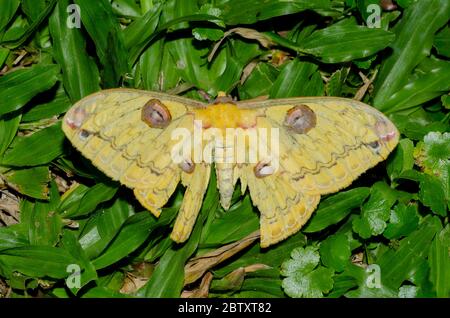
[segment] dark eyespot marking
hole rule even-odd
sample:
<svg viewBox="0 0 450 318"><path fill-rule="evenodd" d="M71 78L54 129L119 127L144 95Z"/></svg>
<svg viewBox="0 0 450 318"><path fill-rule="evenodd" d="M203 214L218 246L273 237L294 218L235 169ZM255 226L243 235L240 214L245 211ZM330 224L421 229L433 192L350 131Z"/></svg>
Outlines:
<svg viewBox="0 0 450 318"><path fill-rule="evenodd" d="M372 150L377 153L379 153L380 148L380 144L379 141L374 141L367 144L367 146Z"/></svg>
<svg viewBox="0 0 450 318"><path fill-rule="evenodd" d="M172 118L170 112L166 106L162 102L157 99L151 99L146 103L142 109L141 119L148 125L153 128L163 128L167 127L170 123Z"/></svg>
<svg viewBox="0 0 450 318"><path fill-rule="evenodd" d="M269 163L261 161L254 167L254 172L256 177L259 178L263 178L271 175L275 172L275 168Z"/></svg>
<svg viewBox="0 0 450 318"><path fill-rule="evenodd" d="M194 171L195 167L195 164L189 159L184 159L179 165L180 168L185 172L189 174L190 174Z"/></svg>
<svg viewBox="0 0 450 318"><path fill-rule="evenodd" d="M90 132L86 130L82 129L81 131L80 129L79 136L81 140L85 140L90 136Z"/></svg>
<svg viewBox="0 0 450 318"><path fill-rule="evenodd" d="M316 115L312 109L305 105L298 105L288 110L285 118L284 125L288 127L296 133L300 134L304 134L316 126L317 119Z"/></svg>

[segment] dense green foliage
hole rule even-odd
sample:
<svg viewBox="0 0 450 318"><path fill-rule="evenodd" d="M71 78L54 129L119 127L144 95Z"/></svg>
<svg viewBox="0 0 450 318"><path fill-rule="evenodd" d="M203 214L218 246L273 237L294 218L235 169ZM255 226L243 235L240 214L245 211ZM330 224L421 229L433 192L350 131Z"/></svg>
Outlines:
<svg viewBox="0 0 450 318"><path fill-rule="evenodd" d="M113 297L179 297L183 291L195 291L207 270L213 274L211 285L206 279L196 295L221 297L450 297L450 226L448 222L450 190L450 0L397 0L397 7L381 7L381 19L376 20L377 0L137 0L73 0L54 0L0 0L0 296ZM214 98L220 90L240 99L268 96L274 98L297 96L360 96L363 100L389 115L402 133L400 144L388 160L361 176L350 188L323 198L318 209L301 232L275 246L261 251L258 240L242 240L259 228L259 216L248 195L242 196L237 188L230 211L225 212L220 206L213 176L193 233L184 245L175 245L168 237L184 191L180 188L158 220L142 208L129 190L109 180L70 146L61 131L60 118L73 103L95 91L113 87L127 87L165 91L197 99ZM184 267L191 258L215 251L228 243L220 255L199 263L195 273ZM79 288L72 283L77 281L69 264L77 264L82 272Z"/></svg>

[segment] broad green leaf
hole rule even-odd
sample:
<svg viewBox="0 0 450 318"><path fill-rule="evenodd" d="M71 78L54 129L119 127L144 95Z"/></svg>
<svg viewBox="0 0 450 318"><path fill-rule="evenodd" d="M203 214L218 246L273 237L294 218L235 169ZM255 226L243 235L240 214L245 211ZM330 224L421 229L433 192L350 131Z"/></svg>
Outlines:
<svg viewBox="0 0 450 318"><path fill-rule="evenodd" d="M441 297L446 298L450 297L450 229L450 225L446 224L448 225L441 231L437 233L431 245L428 258L430 266L430 280L432 281L437 297Z"/></svg>
<svg viewBox="0 0 450 318"><path fill-rule="evenodd" d="M395 289L399 288L403 281L407 279L409 275L419 263L419 261L427 256L431 243L437 232L441 230L442 226L438 218L429 216L423 220L418 229L400 241L399 247L395 249L391 248L386 252L381 255L377 262L381 269L381 282L386 286Z"/></svg>
<svg viewBox="0 0 450 318"><path fill-rule="evenodd" d="M210 287L210 291L214 292L215 291L237 291L241 290L243 282L244 282L245 274L245 270L244 268L240 268L219 279L213 280Z"/></svg>
<svg viewBox="0 0 450 318"><path fill-rule="evenodd" d="M450 95L446 94L448 95L445 95L441 96L441 100L442 104L446 109L450 109Z"/></svg>
<svg viewBox="0 0 450 318"><path fill-rule="evenodd" d="M22 117L21 114L10 113L12 114L5 115L0 117L0 159L16 135Z"/></svg>
<svg viewBox="0 0 450 318"><path fill-rule="evenodd" d="M89 260L86 254L79 243L74 234L69 231L71 230L67 230L63 232L62 241L62 247L72 255L78 262L77 265L85 270L80 273L80 286L71 287L71 291L76 295L81 288L90 282L98 278L97 273L94 266Z"/></svg>
<svg viewBox="0 0 450 318"><path fill-rule="evenodd" d="M53 89L47 93L45 97L41 95L39 101L43 102L35 105L30 109L25 112L22 117L22 122L32 122L51 118L59 115L67 111L71 105L71 103L66 93L62 84L57 84L58 87L55 93Z"/></svg>
<svg viewBox="0 0 450 318"><path fill-rule="evenodd" d="M432 284L430 280L429 279L430 268L428 259L422 258L424 259L419 260L415 267L410 272L408 276L407 280L411 282L417 286L420 286L420 291L423 292L430 292L432 288ZM435 297L435 293L433 291L433 297Z"/></svg>
<svg viewBox="0 0 450 318"><path fill-rule="evenodd" d="M203 224L210 214L215 213L218 206L218 194L215 176L213 172L211 178L207 192L205 195L204 202L189 239L180 247L173 246L167 250L161 258L150 279L137 293L138 296L153 297L179 297L181 293L184 283L184 267L186 262L190 258L197 248L200 240Z"/></svg>
<svg viewBox="0 0 450 318"><path fill-rule="evenodd" d="M218 17L220 19L216 21L210 21L216 24L209 27L197 27L192 30L192 34L194 38L200 41L208 40L213 41L217 41L224 37L224 32L221 28L225 28L225 24L220 20L222 12L220 9L214 7L210 4L206 3L201 7L199 12Z"/></svg>
<svg viewBox="0 0 450 318"><path fill-rule="evenodd" d="M138 213L130 217L123 225L116 237L111 241L109 245L103 253L92 262L97 269L103 268L112 264L127 256L141 245L149 236L152 231L157 228L169 224L173 219L176 214L177 209L172 208L161 213L163 213L160 219L156 220L148 211Z"/></svg>
<svg viewBox="0 0 450 318"><path fill-rule="evenodd" d="M352 209L360 207L362 203L370 195L370 189L361 187L335 194L321 201L318 208L314 213L311 219L307 224L306 227L302 229L302 232L308 233L317 232L324 229L329 226L338 223L350 213Z"/></svg>
<svg viewBox="0 0 450 318"><path fill-rule="evenodd" d="M173 88L178 84L181 79L174 65L173 59L166 48L165 39L159 39L151 44L142 54L139 61L141 80L142 80L141 87L147 90L160 91L165 91Z"/></svg>
<svg viewBox="0 0 450 318"><path fill-rule="evenodd" d="M143 16L133 21L124 31L124 43L125 47L129 50L129 54L131 57L138 56L144 49L148 45L147 41L150 37L155 31L157 27L160 20L161 11L161 7L158 5L156 5ZM133 57L131 60L135 60Z"/></svg>
<svg viewBox="0 0 450 318"><path fill-rule="evenodd" d="M301 62L297 59L296 59L284 65L270 91L270 98L281 98L297 96L322 96L324 93L324 87L320 73L318 71L318 66L308 62Z"/></svg>
<svg viewBox="0 0 450 318"><path fill-rule="evenodd" d="M39 16L45 9L46 5L48 1L46 0L23 0L21 1L22 3L21 8L24 12L32 21L36 20Z"/></svg>
<svg viewBox="0 0 450 318"><path fill-rule="evenodd" d="M50 191L50 198L49 202L38 201L33 204L29 205L28 211L25 213L22 205L21 224L28 229L28 238L31 245L50 246L54 246L58 243L62 230L63 224L60 215L55 212L55 208L58 204L60 199L56 184L53 184Z"/></svg>
<svg viewBox="0 0 450 318"><path fill-rule="evenodd" d="M209 234L201 245L223 245L243 238L259 228L259 217L253 208L249 196L246 196L238 206L234 206L224 214L221 218L217 218L214 220L209 228Z"/></svg>
<svg viewBox="0 0 450 318"><path fill-rule="evenodd" d="M244 85L239 86L239 93L240 99L248 99L255 98L260 96L269 95L271 87L277 78L279 71L275 67L268 63L258 63L254 68L248 77L243 84Z"/></svg>
<svg viewBox="0 0 450 318"><path fill-rule="evenodd" d="M88 214L94 211L95 209L100 203L108 201L113 198L117 191L119 185L113 182L104 182L98 183L92 187L88 190L86 192L78 202L76 209L72 208L63 212L63 216L67 218L73 217L77 217Z"/></svg>
<svg viewBox="0 0 450 318"><path fill-rule="evenodd" d="M363 206L361 210L361 216L357 217L353 222L353 230L363 238L367 238L381 234L386 229L386 222L389 218L390 214L390 209L397 200L397 196L396 191L391 189L385 182L376 182L373 187L372 185L370 198Z"/></svg>
<svg viewBox="0 0 450 318"><path fill-rule="evenodd" d="M30 25L28 25L12 36L6 36L7 39L4 38L4 45L10 48L15 48L23 44L39 27L45 20L52 11L57 1L58 0L49 0L46 7L40 13L33 21ZM8 1L10 0L5 0Z"/></svg>
<svg viewBox="0 0 450 318"><path fill-rule="evenodd" d="M414 164L414 158L413 156L414 146L413 142L409 139L402 139L394 151L392 155L389 156L387 166L387 171L389 176L391 180L395 179L404 172L413 168Z"/></svg>
<svg viewBox="0 0 450 318"><path fill-rule="evenodd" d="M441 31L437 33L434 39L434 46L436 49L439 55L441 55L445 57L450 58L450 26L446 26L448 27L444 27Z"/></svg>
<svg viewBox="0 0 450 318"><path fill-rule="evenodd" d="M450 91L450 62L443 61L439 60L425 59L419 67L415 74L407 81L406 81L404 86L399 86L397 91L384 101L381 109L388 113L392 113L410 109L441 96L444 93Z"/></svg>
<svg viewBox="0 0 450 318"><path fill-rule="evenodd" d="M128 70L128 66L127 62L128 56L124 43L124 35L115 17L111 6L107 0L99 0L95 1L87 0L75 0L75 3L80 6L81 14L81 21L95 44L95 48L100 61L103 66L102 75L103 83L106 88L117 86L121 78Z"/></svg>
<svg viewBox="0 0 450 318"><path fill-rule="evenodd" d="M358 235L353 231L353 221L359 217L359 215L355 214L351 214L345 222L339 228L336 232L336 234L342 234L346 235L348 241L350 246L350 248L352 251L362 246L362 241Z"/></svg>
<svg viewBox="0 0 450 318"><path fill-rule="evenodd" d="M77 263L77 259L71 256L66 250L59 248L47 246L24 246L5 250L0 253L0 262L5 264L14 270L30 277L40 277L63 278L68 276L67 267L68 265Z"/></svg>
<svg viewBox="0 0 450 318"><path fill-rule="evenodd" d="M68 18L67 8L69 4L69 0L63 0L58 2L49 22L50 32L52 37L53 47L53 55L56 60L62 69L64 86L72 102L75 102L95 91L99 90L99 75L97 67L93 60L86 52L86 42L79 28L69 28L67 25L67 16Z"/></svg>
<svg viewBox="0 0 450 318"><path fill-rule="evenodd" d="M323 241L320 246L320 256L323 264L328 267L333 269L338 272L343 271L350 261L351 251L348 239L343 233L330 236Z"/></svg>
<svg viewBox="0 0 450 318"><path fill-rule="evenodd" d="M445 24L446 24L450 17L450 2L446 0L431 0L429 1L417 1L406 9L401 20L395 29L396 39L391 45L392 53L384 60L379 74L375 83L376 94L374 100L374 106L382 110L387 110L386 104L389 99L406 84L408 78L412 71L429 53L433 43L433 34Z"/></svg>
<svg viewBox="0 0 450 318"><path fill-rule="evenodd" d="M394 39L396 35L382 29L370 28L359 26L347 25L343 26L339 25L335 25L316 31L299 45L299 51L303 53L311 54L325 63L334 63L345 62L370 56L375 53L387 47Z"/></svg>
<svg viewBox="0 0 450 318"><path fill-rule="evenodd" d="M65 214L76 213L76 210L78 207L82 198L86 194L89 189L88 187L82 184L75 184L64 193L61 199L61 201L57 209L58 213Z"/></svg>
<svg viewBox="0 0 450 318"><path fill-rule="evenodd" d="M208 48L195 49L195 41L191 38L181 38L168 43L167 47L172 57L176 67L177 71L185 82L202 90L215 97L219 91L230 91L238 82L245 64L259 53L256 47L252 46L251 50L247 47L243 46L241 41L235 41L231 42L220 50L210 65L208 65L207 58ZM234 51L234 54L230 53Z"/></svg>
<svg viewBox="0 0 450 318"><path fill-rule="evenodd" d="M435 213L444 217L447 213L447 204L445 194L445 190L442 184L438 178L432 175L429 175L425 173L420 173L415 170L408 170L399 177L402 178L419 182L420 188L419 195L419 199L423 204L431 209Z"/></svg>
<svg viewBox="0 0 450 318"><path fill-rule="evenodd" d="M15 224L7 227L0 227L0 255L2 250L28 245L28 239L23 230L24 226L19 224Z"/></svg>
<svg viewBox="0 0 450 318"><path fill-rule="evenodd" d="M332 278L334 271L328 268L318 266L320 257L316 247L309 246L305 248L300 247L293 250L291 254L291 258L283 263L281 269L281 274L286 277L283 280L282 286L287 295L294 298L304 297L307 298L312 298L323 297L323 293L327 293L333 288L333 280Z"/></svg>
<svg viewBox="0 0 450 318"><path fill-rule="evenodd" d="M120 271L114 271L112 273L100 276L97 281L97 286L106 288L111 291L115 291L118 292L121 288L123 285L125 277L126 277L124 272Z"/></svg>
<svg viewBox="0 0 450 318"><path fill-rule="evenodd" d="M358 287L358 280L353 277L349 275L348 276L345 272L340 274L336 274L333 278L334 282L332 291L327 295L327 298L337 298L341 297L348 291L355 288L356 287Z"/></svg>
<svg viewBox="0 0 450 318"><path fill-rule="evenodd" d="M380 267L376 264L371 264L364 269L364 268L359 267L352 264L343 273L343 275L352 277L357 280L358 284L358 288L351 290L344 294L345 297L352 298L390 298L397 297L397 293L395 289L389 287L384 285L380 279L382 272L380 271Z"/></svg>
<svg viewBox="0 0 450 318"><path fill-rule="evenodd" d="M356 0L356 7L365 23L367 24L371 22L373 23L376 18L376 11L374 11L370 5L376 5L376 8L380 10L380 15L382 9L380 6L380 2L377 0ZM370 17L372 16L373 18Z"/></svg>
<svg viewBox="0 0 450 318"><path fill-rule="evenodd" d="M2 47L0 47L0 67L4 67L3 66L5 62L9 56L10 54L10 50L6 48Z"/></svg>
<svg viewBox="0 0 450 318"><path fill-rule="evenodd" d="M0 77L0 99L2 102L0 105L0 116L20 109L36 95L49 89L56 83L59 71L59 67L56 65L36 65L32 67L18 70L7 74L7 75Z"/></svg>
<svg viewBox="0 0 450 318"><path fill-rule="evenodd" d="M133 1L125 0L113 0L111 4L112 7L115 14L123 16L126 17L130 17L137 18L141 16L140 9L138 5Z"/></svg>
<svg viewBox="0 0 450 318"><path fill-rule="evenodd" d="M188 28L185 24L186 21L216 21L215 17L210 15L200 14L194 14L196 10L190 12L190 13L183 11L187 4L189 6L192 4L196 6L191 0L186 0L180 3L173 0L166 2L162 14L158 29L154 32L147 38L142 40L142 45L138 49L134 51L130 54L129 63L130 66L135 64L141 53L144 49L162 34L168 31L173 31L173 29L182 28Z"/></svg>
<svg viewBox="0 0 450 318"><path fill-rule="evenodd" d="M20 0L0 0L0 6L3 10L0 10L0 31L1 33L4 29L12 19L14 17L15 13L18 8L20 4ZM0 37L0 43L1 41L1 35Z"/></svg>
<svg viewBox="0 0 450 318"><path fill-rule="evenodd" d="M17 191L27 196L38 199L48 199L49 190L48 185L50 178L50 173L48 167L43 166L26 169L22 169L12 170L5 174L4 175L9 185Z"/></svg>
<svg viewBox="0 0 450 318"><path fill-rule="evenodd" d="M242 297L253 298L257 297L257 298L261 297L265 298L270 297L275 297L279 298L286 297L281 286L281 281L278 279L260 278L256 277L254 278L246 278L243 283L241 288L241 292L233 295L233 296L238 298ZM268 306L266 303L266 309Z"/></svg>
<svg viewBox="0 0 450 318"><path fill-rule="evenodd" d="M419 197L423 204L431 208L432 211L437 214L443 216L447 216L447 209L448 203L445 195L446 195L444 186L438 178L432 175L422 174L421 176ZM447 176L450 172L447 169Z"/></svg>
<svg viewBox="0 0 450 318"><path fill-rule="evenodd" d="M386 238L391 239L398 239L403 236L407 236L418 227L419 223L418 207L417 204L412 204L406 205L402 203L398 203L392 210L391 209L389 222L383 234Z"/></svg>
<svg viewBox="0 0 450 318"><path fill-rule="evenodd" d="M427 112L421 108L420 108L406 115L395 113L391 114L391 119L402 134L409 138L413 140L422 140L424 136L431 132L446 132L448 129L448 123L433 120Z"/></svg>
<svg viewBox="0 0 450 318"><path fill-rule="evenodd" d="M6 152L2 161L2 165L17 166L23 167L26 166L34 166L46 164L52 161L63 153L63 142L65 137L61 129L60 121L58 123L43 129L29 136L16 138L11 147L11 149Z"/></svg>
<svg viewBox="0 0 450 318"><path fill-rule="evenodd" d="M278 0L267 1L261 0L250 0L246 1L236 0L223 0L216 4L223 12L223 17L227 25L244 24L249 24L279 16L283 16L307 10L327 10L331 9L331 4L329 0L317 0L313 1L303 0L294 0L289 2Z"/></svg>
<svg viewBox="0 0 450 318"><path fill-rule="evenodd" d="M170 236L165 235L160 241L155 244L152 241L151 245L152 245L149 251L145 254L144 259L145 261L150 262L155 262L171 247L172 247L173 242L170 238Z"/></svg>
<svg viewBox="0 0 450 318"><path fill-rule="evenodd" d="M418 1L419 0L397 0L396 2L400 7L405 8L409 7L410 6L414 3Z"/></svg>
<svg viewBox="0 0 450 318"><path fill-rule="evenodd" d="M224 31L218 28L194 28L192 31L194 38L200 41L208 40L213 41L217 41L221 39L224 35Z"/></svg>
<svg viewBox="0 0 450 318"><path fill-rule="evenodd" d="M121 199L118 199L109 207L101 209L92 217L88 221L79 237L79 242L90 260L96 257L103 252L119 232L123 225L133 214L131 208L128 203Z"/></svg>
<svg viewBox="0 0 450 318"><path fill-rule="evenodd" d="M329 96L341 96L343 86L349 73L349 69L339 69L331 75L331 76L325 87L326 95Z"/></svg>

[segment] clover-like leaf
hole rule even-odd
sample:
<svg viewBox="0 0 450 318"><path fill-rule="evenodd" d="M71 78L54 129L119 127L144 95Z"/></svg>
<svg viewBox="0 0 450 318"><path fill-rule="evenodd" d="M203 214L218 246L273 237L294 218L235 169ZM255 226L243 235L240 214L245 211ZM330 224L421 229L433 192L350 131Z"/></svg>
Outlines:
<svg viewBox="0 0 450 318"><path fill-rule="evenodd" d="M362 208L361 215L353 220L353 230L363 238L367 238L381 234L385 229L387 225L386 222L389 218L390 214L390 210L397 199L397 193L384 182L377 182L372 188L370 198Z"/></svg>
<svg viewBox="0 0 450 318"><path fill-rule="evenodd" d="M441 183L445 193L445 197L448 205L450 198L450 133L429 132L424 138L423 142L419 142L415 149L414 154L416 164L422 168L425 173L435 176Z"/></svg>
<svg viewBox="0 0 450 318"><path fill-rule="evenodd" d="M386 238L391 239L397 239L403 236L407 235L416 229L419 223L418 209L417 204L406 205L402 203L399 203L391 210L389 222L383 234Z"/></svg>
<svg viewBox="0 0 450 318"><path fill-rule="evenodd" d="M201 41L206 40L217 41L220 39L224 36L224 32L220 29L216 28L194 28L192 32L192 33L195 38L196 39Z"/></svg>
<svg viewBox="0 0 450 318"><path fill-rule="evenodd" d="M417 164L424 169L424 171L430 174L436 174L442 171L443 167L450 165L450 133L429 132L424 138L424 142L419 142L415 150L414 155Z"/></svg>
<svg viewBox="0 0 450 318"><path fill-rule="evenodd" d="M305 297L307 298L322 297L324 293L328 293L333 287L333 278L334 270L318 265L320 260L319 252L317 247L309 246L305 248L296 248L291 253L291 259L284 262L281 267L281 274L287 277L283 279L282 286L287 295L294 298Z"/></svg>
<svg viewBox="0 0 450 318"><path fill-rule="evenodd" d="M343 271L350 260L351 252L350 244L345 233L340 233L330 236L323 241L320 247L320 253L322 261L326 266L334 268L337 272Z"/></svg>

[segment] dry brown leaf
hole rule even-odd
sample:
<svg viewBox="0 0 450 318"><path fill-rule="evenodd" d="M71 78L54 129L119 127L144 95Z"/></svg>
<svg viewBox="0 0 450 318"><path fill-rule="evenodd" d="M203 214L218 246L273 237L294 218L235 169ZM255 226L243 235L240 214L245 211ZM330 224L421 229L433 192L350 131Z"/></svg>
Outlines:
<svg viewBox="0 0 450 318"><path fill-rule="evenodd" d="M193 258L185 265L185 279L184 284L186 285L194 282L201 277L202 277L205 272L244 249L250 245L260 237L260 233L259 230L252 233L239 241L223 246L211 252L205 254L201 256Z"/></svg>
<svg viewBox="0 0 450 318"><path fill-rule="evenodd" d="M364 85L358 90L353 99L358 100L356 101L361 101L364 97L371 84L372 84L375 79L377 74L377 70L375 70L375 71L370 79L369 79L361 72L359 72L360 77L363 79Z"/></svg>
<svg viewBox="0 0 450 318"><path fill-rule="evenodd" d="M243 85L249 76L252 72L255 67L257 66L258 62L257 60L254 60L252 61L244 67L240 81L240 84Z"/></svg>
<svg viewBox="0 0 450 318"><path fill-rule="evenodd" d="M133 264L133 272L126 272L126 276L124 279L123 284L120 290L121 293L128 294L132 294L138 290L147 283L154 269L154 264L149 263L145 262L140 262L142 263Z"/></svg>
<svg viewBox="0 0 450 318"><path fill-rule="evenodd" d="M137 291L138 290L147 283L148 279L148 278L139 277L134 275L130 273L127 273L122 286L120 290L121 293L126 294L131 294Z"/></svg>
<svg viewBox="0 0 450 318"><path fill-rule="evenodd" d="M357 266L362 267L366 267L366 266L363 261L364 257L364 253L362 252L358 252L360 253L353 254L351 257L351 262Z"/></svg>
<svg viewBox="0 0 450 318"><path fill-rule="evenodd" d="M8 226L13 224L17 224L20 220L19 205L19 199L13 194L7 190L0 190L0 226L4 225Z"/></svg>
<svg viewBox="0 0 450 318"><path fill-rule="evenodd" d="M181 298L207 298L209 294L209 289L213 278L213 274L209 272L207 272L203 277L200 285L198 288L191 291L187 291L187 290L183 291L181 295Z"/></svg>
<svg viewBox="0 0 450 318"><path fill-rule="evenodd" d="M245 28L241 28L240 27L231 29L224 33L224 35L221 40L218 41L214 46L211 52L208 56L208 62L211 62L221 44L229 35L233 34L237 34L247 39L257 40L263 47L268 48L274 44L272 40L263 34L253 29Z"/></svg>

